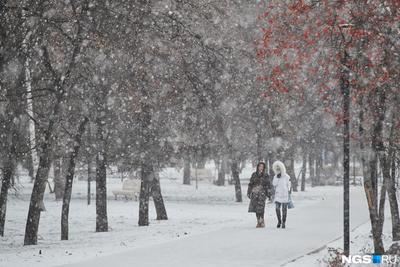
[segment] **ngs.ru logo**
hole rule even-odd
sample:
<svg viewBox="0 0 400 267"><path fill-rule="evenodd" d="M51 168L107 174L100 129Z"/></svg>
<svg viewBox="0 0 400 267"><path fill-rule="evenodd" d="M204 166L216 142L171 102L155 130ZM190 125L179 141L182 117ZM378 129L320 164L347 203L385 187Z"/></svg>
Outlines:
<svg viewBox="0 0 400 267"><path fill-rule="evenodd" d="M368 264L372 263L377 264L393 264L400 263L400 258L396 255L351 255L347 257L347 256L342 255L342 263L350 263L348 264L355 263L359 263Z"/></svg>

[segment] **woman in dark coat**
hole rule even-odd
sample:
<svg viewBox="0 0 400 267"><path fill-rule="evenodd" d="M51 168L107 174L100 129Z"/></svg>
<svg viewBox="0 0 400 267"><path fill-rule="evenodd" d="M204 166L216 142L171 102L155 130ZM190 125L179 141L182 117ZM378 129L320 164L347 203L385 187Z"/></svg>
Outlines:
<svg viewBox="0 0 400 267"><path fill-rule="evenodd" d="M257 164L257 170L252 175L248 187L247 195L250 199L250 202L248 212L252 212L256 213L257 223L256 228L265 227L264 216L265 204L267 197L270 197L271 191L271 183L268 175L266 171L265 163L261 162Z"/></svg>

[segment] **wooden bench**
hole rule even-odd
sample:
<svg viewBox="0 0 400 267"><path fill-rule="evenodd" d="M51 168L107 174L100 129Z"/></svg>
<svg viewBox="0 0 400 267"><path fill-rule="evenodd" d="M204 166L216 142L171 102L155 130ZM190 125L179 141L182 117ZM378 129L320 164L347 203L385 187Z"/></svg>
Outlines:
<svg viewBox="0 0 400 267"><path fill-rule="evenodd" d="M124 196L126 200L134 198L137 202L140 191L141 183L142 182L138 179L125 179L123 182L122 186L122 190L113 190L112 193L114 194L115 198L116 200L118 196L119 195Z"/></svg>

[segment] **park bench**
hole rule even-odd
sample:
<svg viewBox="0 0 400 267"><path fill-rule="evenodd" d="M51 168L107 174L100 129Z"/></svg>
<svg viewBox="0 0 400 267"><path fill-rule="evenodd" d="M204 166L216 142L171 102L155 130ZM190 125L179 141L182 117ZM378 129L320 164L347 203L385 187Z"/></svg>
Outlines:
<svg viewBox="0 0 400 267"><path fill-rule="evenodd" d="M113 190L112 192L114 195L116 200L119 195L122 196L124 196L126 200L135 198L134 199L137 201L140 191L141 183L142 182L138 179L125 179L122 184L122 189L120 190Z"/></svg>

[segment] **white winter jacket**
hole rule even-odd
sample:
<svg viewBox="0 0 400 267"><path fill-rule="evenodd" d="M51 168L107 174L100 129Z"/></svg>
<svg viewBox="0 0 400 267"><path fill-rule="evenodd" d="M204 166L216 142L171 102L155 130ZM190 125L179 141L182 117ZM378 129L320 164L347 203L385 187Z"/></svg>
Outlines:
<svg viewBox="0 0 400 267"><path fill-rule="evenodd" d="M287 173L283 173L279 179L276 174L273 179L273 185L275 189L275 191L274 202L287 203L289 202L289 192L291 184L290 181L290 177Z"/></svg>

